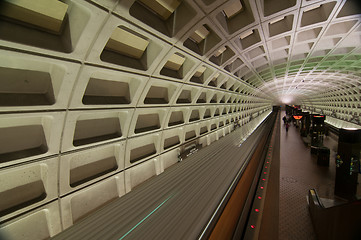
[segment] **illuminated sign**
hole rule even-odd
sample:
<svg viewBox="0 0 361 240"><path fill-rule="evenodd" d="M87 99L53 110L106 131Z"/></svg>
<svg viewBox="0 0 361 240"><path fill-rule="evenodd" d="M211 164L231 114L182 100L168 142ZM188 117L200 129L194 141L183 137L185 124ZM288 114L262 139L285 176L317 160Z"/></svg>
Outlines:
<svg viewBox="0 0 361 240"><path fill-rule="evenodd" d="M304 116L300 115L295 115L292 117L296 120L298 120L302 118Z"/></svg>

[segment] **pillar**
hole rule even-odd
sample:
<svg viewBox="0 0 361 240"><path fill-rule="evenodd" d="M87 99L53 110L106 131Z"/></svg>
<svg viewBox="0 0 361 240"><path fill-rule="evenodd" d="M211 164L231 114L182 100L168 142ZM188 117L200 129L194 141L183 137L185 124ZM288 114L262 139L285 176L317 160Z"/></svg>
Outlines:
<svg viewBox="0 0 361 240"><path fill-rule="evenodd" d="M340 129L339 133L338 150L336 158L336 168L335 191L335 195L347 199L354 199L356 193L357 187L357 179L358 175L360 154L361 146L361 129Z"/></svg>

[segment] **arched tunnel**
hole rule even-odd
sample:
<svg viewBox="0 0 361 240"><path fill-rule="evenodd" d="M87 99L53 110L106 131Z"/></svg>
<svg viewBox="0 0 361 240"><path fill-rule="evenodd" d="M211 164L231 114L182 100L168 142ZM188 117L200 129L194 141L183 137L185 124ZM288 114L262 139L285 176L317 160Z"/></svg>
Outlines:
<svg viewBox="0 0 361 240"><path fill-rule="evenodd" d="M326 115L326 123L337 128L361 128L361 5L358 0L31 0L3 0L0 6L0 230L14 239L45 239L56 236L117 199L127 199L133 191L154 179L180 168L190 173L194 167L186 167L187 158L182 162L181 155L191 147L200 148L215 157L217 152L208 152L219 142L232 135L233 145L240 145L270 117L275 106L296 105L313 114ZM178 193L161 196L152 209L159 208ZM199 171L207 170L207 162L199 163ZM108 239L127 239L124 233ZM140 205L151 200L146 197L136 202ZM140 225L148 219L137 219ZM207 221L198 216L197 221ZM171 239L179 239L165 233ZM228 162L221 159L223 166ZM197 153L190 157L197 159Z"/></svg>

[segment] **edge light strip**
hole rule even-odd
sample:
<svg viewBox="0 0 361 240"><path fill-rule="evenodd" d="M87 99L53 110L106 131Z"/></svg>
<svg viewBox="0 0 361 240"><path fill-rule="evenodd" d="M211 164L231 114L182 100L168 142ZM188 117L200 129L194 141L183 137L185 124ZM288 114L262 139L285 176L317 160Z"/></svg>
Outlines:
<svg viewBox="0 0 361 240"><path fill-rule="evenodd" d="M126 233L120 238L118 239L121 240L123 239L129 234L143 222L155 212L170 199L173 196L170 196L166 199L160 204L152 211L145 217L140 221Z"/></svg>

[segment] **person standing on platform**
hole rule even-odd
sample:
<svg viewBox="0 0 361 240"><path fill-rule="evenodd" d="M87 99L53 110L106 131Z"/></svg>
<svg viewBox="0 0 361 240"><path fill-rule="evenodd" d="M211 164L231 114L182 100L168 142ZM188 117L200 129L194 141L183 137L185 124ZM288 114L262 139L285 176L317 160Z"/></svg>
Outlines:
<svg viewBox="0 0 361 240"><path fill-rule="evenodd" d="M289 127L289 123L287 121L285 125L286 129L286 132L288 132Z"/></svg>

